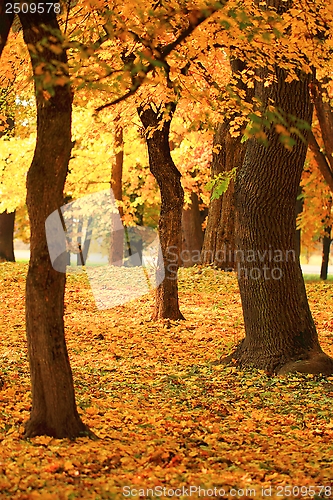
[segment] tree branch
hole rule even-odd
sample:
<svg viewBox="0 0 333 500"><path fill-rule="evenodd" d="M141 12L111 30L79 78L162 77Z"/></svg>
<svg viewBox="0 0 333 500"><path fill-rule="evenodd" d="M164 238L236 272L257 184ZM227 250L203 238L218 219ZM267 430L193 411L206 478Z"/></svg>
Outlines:
<svg viewBox="0 0 333 500"><path fill-rule="evenodd" d="M328 185L333 194L333 174L329 164L325 156L320 149L320 147L312 131L309 131L309 148L313 153L319 169L321 173Z"/></svg>
<svg viewBox="0 0 333 500"><path fill-rule="evenodd" d="M133 78L133 83L129 91L122 96L97 108L96 112L100 111L106 108L110 107L123 101L137 92L145 80L147 75L155 68L155 61L163 65L166 63L166 58L170 55L172 51L190 36L197 27L223 7L228 0L226 0L222 3L218 3L213 7L208 8L203 11L193 11L189 12L189 18L190 20L189 25L175 40L159 50L159 57L155 57L154 61L150 63L146 66L140 69L140 76L138 75Z"/></svg>

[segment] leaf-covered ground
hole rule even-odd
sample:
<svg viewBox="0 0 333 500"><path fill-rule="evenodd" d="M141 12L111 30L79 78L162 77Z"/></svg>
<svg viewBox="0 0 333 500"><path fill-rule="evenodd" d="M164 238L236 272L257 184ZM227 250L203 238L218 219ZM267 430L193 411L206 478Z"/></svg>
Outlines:
<svg viewBox="0 0 333 500"><path fill-rule="evenodd" d="M333 378L294 375L273 378L257 371L243 372L213 364L221 355L227 354L243 335L243 324L239 294L235 276L210 269L181 270L180 303L186 321L176 322L168 321L155 323L150 320L154 297L147 297L107 311L98 311L85 276L68 277L66 297L66 336L73 371L78 407L83 419L101 439L96 442L83 437L74 442L41 437L26 441L22 436L24 421L29 417L30 391L24 324L25 264L0 264L0 297L2 306L0 326L0 375L5 382L0 393L0 498L17 500L100 499L176 497L183 498L333 498ZM309 282L306 287L323 348L333 356L333 284Z"/></svg>

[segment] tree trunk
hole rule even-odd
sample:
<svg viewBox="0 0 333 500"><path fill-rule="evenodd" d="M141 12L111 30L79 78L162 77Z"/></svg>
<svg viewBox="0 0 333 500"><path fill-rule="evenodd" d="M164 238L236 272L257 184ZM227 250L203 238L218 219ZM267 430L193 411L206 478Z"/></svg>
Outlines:
<svg viewBox="0 0 333 500"><path fill-rule="evenodd" d="M320 147L312 131L309 134L309 148L313 153L319 169L323 177L327 183L332 193L333 193L333 173L330 165L328 161L328 157L322 152Z"/></svg>
<svg viewBox="0 0 333 500"><path fill-rule="evenodd" d="M213 263L215 267L228 271L235 269L235 217L234 180L231 178L227 191L219 198L210 201L207 224L201 257L202 263L207 265ZM238 116L234 114L228 119L219 125L214 136L213 147L213 157L211 169L212 177L224 172L229 172L235 167L240 170L244 157L247 145L241 142L242 137L241 135L234 137L230 134L230 122ZM252 89L248 89L242 81L241 73L246 67L245 63L233 57L230 62L233 76L235 80L235 91L240 90L244 90L246 97L246 102L250 100L253 93Z"/></svg>
<svg viewBox="0 0 333 500"><path fill-rule="evenodd" d="M179 309L178 294L178 282L177 277L181 247L181 223L184 194L180 179L181 175L174 163L171 156L169 142L170 121L165 121L162 113L156 111L149 105L140 107L138 111L147 135L147 141L150 169L159 186L161 194L161 206L159 222L159 234L165 273L165 277L162 283L156 288L156 295L154 319L160 319L167 318L175 320L184 318ZM174 102L167 105L170 116L174 113L176 106Z"/></svg>
<svg viewBox="0 0 333 500"><path fill-rule="evenodd" d="M331 227L327 227L326 229L325 227L325 234L323 238L323 248L322 261L321 268L320 277L322 280L326 280L328 275L328 268L330 252L330 248L332 240L331 237Z"/></svg>
<svg viewBox="0 0 333 500"><path fill-rule="evenodd" d="M14 249L13 241L14 235L15 211L10 213L6 211L0 214L0 262L6 261L15 262Z"/></svg>
<svg viewBox="0 0 333 500"><path fill-rule="evenodd" d="M323 244L322 261L320 277L321 279L326 280L328 275L328 268L330 252L330 248L332 240L331 237L331 232L332 226L331 221L332 197L330 197L328 201L328 211L325 218L321 221L327 226L324 229Z"/></svg>
<svg viewBox="0 0 333 500"><path fill-rule="evenodd" d="M315 81L311 86L311 93L315 107L316 113L319 121L325 152L326 158L330 166L331 175L332 177L333 165L333 111L331 106L329 97L326 90L321 82ZM326 77L323 83L328 83L328 78Z"/></svg>
<svg viewBox="0 0 333 500"><path fill-rule="evenodd" d="M209 208L207 225L202 252L202 264L208 264L213 263L216 267L226 270L231 270L235 268L235 242L234 225L235 221L234 198L234 180L231 178L227 191L218 199L211 200ZM214 140L214 146L219 148L218 153L213 152L212 173L212 177L220 173L230 171L235 167L240 168L245 154L246 144L241 144L241 136L236 137L232 137L229 130L231 122L227 121L219 125Z"/></svg>
<svg viewBox="0 0 333 500"><path fill-rule="evenodd" d="M296 214L296 221L298 216L302 213L303 209L303 198L299 196L302 194L302 186L300 185L297 192L297 197L295 210ZM301 254L301 229L296 229L295 244L296 257L299 259Z"/></svg>
<svg viewBox="0 0 333 500"><path fill-rule="evenodd" d="M187 209L183 209L182 216L182 247L180 263L183 267L190 267L201 262L200 254L203 242L203 233L200 214L198 197L196 193L192 191L191 196L191 203Z"/></svg>
<svg viewBox="0 0 333 500"><path fill-rule="evenodd" d="M291 371L331 374L333 370L333 360L322 352L315 327L308 304L304 282L299 261L295 249L295 206L297 193L307 149L307 145L295 136L296 143L291 151L286 149L272 126L266 133L270 146L266 147L253 138L249 142L241 172L236 181L236 236L237 270L245 324L245 338L231 356L226 360L234 359L239 366L252 366L273 373L285 373ZM267 105L270 101L284 114L285 118L296 117L311 123L312 109L308 88L310 77L301 73L299 81L285 82L287 74L282 68L276 67L277 82L268 87L258 83L256 96Z"/></svg>
<svg viewBox="0 0 333 500"><path fill-rule="evenodd" d="M71 149L71 120L72 94L68 85L54 86L52 96L39 88L35 80L37 108L37 141L33 160L27 176L27 203L31 228L30 257L26 288L26 326L32 390L32 408L30 418L26 425L26 436L31 437L44 434L58 438L78 436L89 432L78 415L75 400L72 375L64 335L64 296L66 275L53 270L48 251L45 230L45 219L63 204L63 191ZM44 47L42 51L34 49L37 44L41 47L40 42L60 31L53 8L49 14L21 14L20 18L23 28L24 39L30 51L34 74L37 66L43 62L49 64L56 59L62 63L63 67L67 67L67 59L65 51L61 50L61 42L51 41L58 46L60 54L53 52Z"/></svg>
<svg viewBox="0 0 333 500"><path fill-rule="evenodd" d="M112 165L111 182L111 186L116 201L122 202L122 178L123 168L124 152L123 129L120 122L120 118L119 115L115 121L115 160ZM122 237L112 237L112 244L110 250L110 255L109 260L111 265L117 265L121 266L123 264L124 250L124 242ZM119 225L118 214L115 214L114 220L110 226L114 227ZM118 210L121 218L123 215L123 207L119 205Z"/></svg>

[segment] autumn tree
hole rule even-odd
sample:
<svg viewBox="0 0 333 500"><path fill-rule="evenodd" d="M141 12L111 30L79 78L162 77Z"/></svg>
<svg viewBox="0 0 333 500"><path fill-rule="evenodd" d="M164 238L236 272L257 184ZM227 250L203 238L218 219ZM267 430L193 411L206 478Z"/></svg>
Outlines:
<svg viewBox="0 0 333 500"><path fill-rule="evenodd" d="M115 139L114 143L115 151L115 156L111 168L111 181L110 183L116 202L121 203L123 198L122 189L124 154L124 147L123 128L121 122L121 118L119 114L115 121ZM109 257L110 263L119 264L121 265L123 261L123 242L122 238L113 238L113 243L110 249L110 255ZM123 208L120 204L118 207L120 217L123 217Z"/></svg>
<svg viewBox="0 0 333 500"><path fill-rule="evenodd" d="M63 189L72 145L71 138L71 117L72 95L71 90L67 83L67 57L61 43L61 35L54 8L47 12L40 14L20 14L24 39L29 49L34 75L37 106L37 140L34 157L27 178L27 202L31 228L31 253L26 288L26 326L32 390L32 408L30 418L26 425L26 433L28 437L44 434L60 438L77 436L88 431L79 416L76 408L72 375L64 335L64 306L65 274L59 273L53 269L49 257L45 232L45 221L49 214L58 209L63 203ZM45 85L46 74L50 76L49 83Z"/></svg>
<svg viewBox="0 0 333 500"><path fill-rule="evenodd" d="M317 160L319 169L333 194L333 141L332 137L333 127L333 110L330 102L329 87L329 81L326 76L322 82L317 80L311 87L311 92L315 107L316 115L318 119L320 128L321 136L324 148L321 150L313 133L311 134L310 141L310 147ZM324 233L322 237L323 252L322 253L322 262L320 275L321 279L327 279L330 249L332 240L331 235L332 227L331 216L332 196L330 196L328 202L329 210L323 220L324 228Z"/></svg>
<svg viewBox="0 0 333 500"><path fill-rule="evenodd" d="M0 214L0 261L15 261L14 250L14 235L15 211L10 211L6 210ZM0 80L1 85L0 98L0 137L7 135L9 135L14 128L15 123L12 114L10 110L11 106L9 104L12 99L9 99L13 89L12 81L4 76ZM8 19L7 24L9 25L10 21ZM3 36L6 36L6 30L5 32ZM6 17L4 15L4 20L5 22Z"/></svg>
<svg viewBox="0 0 333 500"><path fill-rule="evenodd" d="M295 206L297 193L307 149L307 124L311 124L312 110L309 86L312 80L311 70L294 69L294 78L288 78L288 71L276 62L270 68L275 72L271 84L264 84L269 75L266 67L259 70L260 80L255 85L255 97L263 107L263 112L278 112L284 123L284 130L288 127L293 131L282 140L278 133L280 129L272 124L264 129L266 144L254 137L249 140L243 164L235 186L236 206L236 234L237 268L245 325L245 338L230 357L240 366L254 366L272 373L285 373L291 371L331 374L333 370L333 360L323 353L308 304L304 282L299 262L295 252ZM285 3L278 0L272 0L266 4L283 16L293 3ZM304 138L299 135L299 128L303 128Z"/></svg>
<svg viewBox="0 0 333 500"><path fill-rule="evenodd" d="M177 275L179 264L179 256L181 248L181 223L184 194L180 179L181 175L172 159L170 150L169 137L171 118L176 108L175 101L168 103L160 109L151 104L145 104L137 108L146 133L150 169L157 181L161 194L161 205L159 221L159 234L163 261L157 264L164 267L165 277L162 283L156 288L156 295L154 319L168 318L176 320L184 318L179 308L178 297L178 286ZM167 111L169 117L165 117L163 111Z"/></svg>

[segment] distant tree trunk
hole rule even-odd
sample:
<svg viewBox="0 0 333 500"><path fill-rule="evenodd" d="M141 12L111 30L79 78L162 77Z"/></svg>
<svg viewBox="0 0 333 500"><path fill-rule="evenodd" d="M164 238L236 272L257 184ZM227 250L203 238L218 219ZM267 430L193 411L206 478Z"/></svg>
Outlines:
<svg viewBox="0 0 333 500"><path fill-rule="evenodd" d="M235 219L234 180L231 178L227 191L218 199L210 200L207 223L202 252L202 263L207 265L213 263L216 267L227 271L235 269ZM231 171L235 166L239 171L243 162L247 144L241 142L242 136L233 137L230 132L230 123L235 118L235 114L223 123L219 124L214 136L213 147L213 157L211 169L212 178L221 173ZM244 85L241 78L239 78L241 71L245 69L245 63L237 59L231 59L230 63L234 78L238 79L236 82L236 88L244 90L246 94L246 100L249 100L252 95L252 90L247 89Z"/></svg>
<svg viewBox="0 0 333 500"><path fill-rule="evenodd" d="M15 215L15 211L9 213L6 211L0 214L0 261L6 261L15 262L14 249L13 239L14 231Z"/></svg>
<svg viewBox="0 0 333 500"><path fill-rule="evenodd" d="M10 212L8 213L6 209L4 212L0 214L0 261L6 261L15 262L14 249L14 235L15 215L16 211ZM6 116L6 112L3 111L2 106L0 106L0 116L5 115L0 118L0 137L3 137L4 135L13 131L15 123L11 116ZM6 93L13 92L13 87L9 86L4 92L1 91L5 89L0 89L1 101L7 102ZM1 6L0 11L1 13Z"/></svg>
<svg viewBox="0 0 333 500"><path fill-rule="evenodd" d="M235 268L235 232L234 185L234 180L231 178L227 191L218 199L211 200L209 207L207 224L202 252L202 264L208 264L213 263L217 268L225 270L231 270ZM231 171L234 167L241 168L246 148L246 144L241 144L241 136L236 137L232 137L229 130L230 126L229 120L219 125L218 129L215 135L214 146L219 146L219 153L213 153L212 172L212 177L220 173Z"/></svg>
<svg viewBox="0 0 333 500"><path fill-rule="evenodd" d="M297 195L296 206L296 219L302 213L303 209L303 199L304 198L300 197L302 193L302 186L300 185L298 189ZM301 229L296 229L295 239L296 243L295 244L296 256L299 260L301 253Z"/></svg>
<svg viewBox="0 0 333 500"><path fill-rule="evenodd" d="M321 222L327 225L324 229L323 244L322 261L320 277L321 279L326 280L328 275L328 268L330 252L330 248L332 240L331 235L332 225L331 220L332 200L331 196L328 201L328 211L325 218Z"/></svg>
<svg viewBox="0 0 333 500"><path fill-rule="evenodd" d="M116 201L122 202L122 178L123 168L124 152L123 129L120 122L121 118L118 116L115 122L115 158L112 165L111 182L111 187ZM117 265L122 265L124 254L124 242L122 237L115 237L112 238L112 245L110 249L110 256L109 258L110 264ZM118 223L118 214L115 214L115 219L111 225L113 227ZM121 218L123 215L123 207L119 205L118 210Z"/></svg>
<svg viewBox="0 0 333 500"><path fill-rule="evenodd" d="M191 203L187 209L183 209L182 216L182 248L180 264L185 267L190 267L201 262L200 254L203 242L203 231L202 229L198 195L194 191L191 194Z"/></svg>
<svg viewBox="0 0 333 500"><path fill-rule="evenodd" d="M306 154L307 146L295 135L296 144L290 152L281 143L273 125L267 132L269 146L265 147L253 138L249 142L241 172L236 181L236 236L237 270L245 324L245 338L234 352L227 360L233 359L240 367L253 366L271 373L285 373L291 371L331 374L333 370L333 360L322 352L315 327L308 304L304 282L299 261L295 251L295 206L297 193ZM285 81L287 74L283 69L276 67L277 81L268 88L258 82L256 86L256 96L265 104L273 103L284 115L287 120L290 115L311 123L312 109L308 88L310 80L309 76L300 73L300 80L289 83Z"/></svg>
<svg viewBox="0 0 333 500"><path fill-rule="evenodd" d="M325 155L330 167L330 180L325 178L333 192L332 180L333 176L333 111L325 85L330 82L326 76L323 82L315 81L311 86L311 93L315 107L316 112L319 122L325 151Z"/></svg>
<svg viewBox="0 0 333 500"><path fill-rule="evenodd" d="M323 246L322 261L321 268L320 277L322 280L326 280L328 275L328 268L330 252L330 248L332 240L331 237L331 227L327 227L326 229L325 227L325 234L323 238Z"/></svg>
<svg viewBox="0 0 333 500"><path fill-rule="evenodd" d="M143 106L138 109L140 117L147 135L147 141L150 169L157 181L161 194L161 206L159 222L159 234L165 272L165 279L158 287L156 291L156 297L154 319L168 318L175 320L184 318L179 308L178 295L178 282L177 277L181 245L181 223L184 194L180 179L181 175L174 163L171 156L169 142L170 121L164 121L163 112L156 111L150 106ZM174 113L176 106L174 102L167 105L170 116Z"/></svg>
<svg viewBox="0 0 333 500"><path fill-rule="evenodd" d="M328 159L327 155L323 153L312 131L309 134L309 149L314 153L314 158L323 177L327 183L332 193L333 193L333 172Z"/></svg>
<svg viewBox="0 0 333 500"><path fill-rule="evenodd" d="M26 288L26 326L32 390L32 408L30 418L26 425L26 436L31 437L44 434L58 438L79 436L89 431L80 418L76 408L72 375L64 335L64 298L66 275L52 269L47 246L45 227L45 219L63 204L63 190L72 146L71 139L71 122L72 94L68 85L54 87L54 95L48 95L35 83L37 107L37 141L33 160L27 176L27 204L31 227L30 260ZM55 33L60 33L54 10L50 9L50 13L36 14L20 14L24 40L29 49L34 72L37 66L56 60L60 61L63 67L67 67L67 57L59 42L54 41ZM35 50L36 45L52 36L53 41L48 43L56 44L58 48L57 52L50 52L43 43L43 51Z"/></svg>

